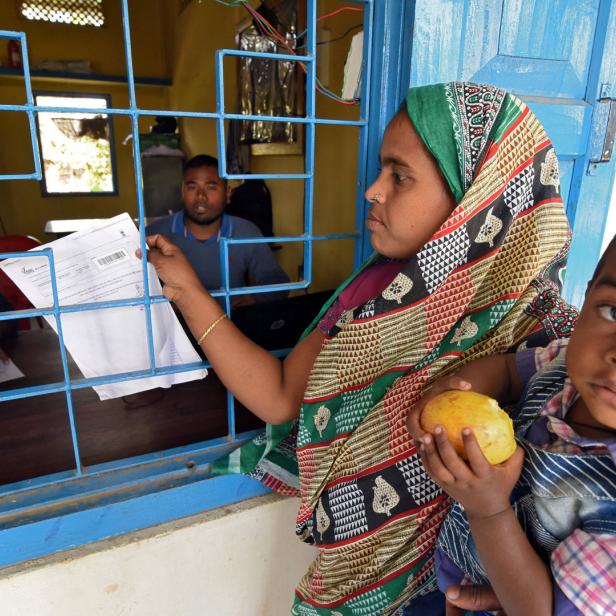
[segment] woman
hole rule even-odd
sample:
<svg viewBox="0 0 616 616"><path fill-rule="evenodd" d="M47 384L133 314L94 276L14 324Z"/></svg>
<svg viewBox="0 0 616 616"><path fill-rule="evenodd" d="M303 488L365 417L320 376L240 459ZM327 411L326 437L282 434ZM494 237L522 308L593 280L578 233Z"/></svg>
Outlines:
<svg viewBox="0 0 616 616"><path fill-rule="evenodd" d="M562 304L558 295L558 274L567 255L569 231L559 193L556 155L539 122L520 100L494 87L451 83L410 89L404 106L385 130L380 153L382 170L365 195L372 204L367 223L375 253L355 276L345 283L311 329L282 363L241 335L201 287L178 249L159 236L149 237L150 257L164 283L164 294L176 303L222 381L243 404L272 425L266 436L235 452L216 468L220 471L250 471L270 486L302 497L297 519L298 535L323 549L296 590L294 614L391 614L411 598L434 591L433 557L435 535L448 507L448 500L425 473L405 425L406 415L427 382L477 356L504 351L541 330L552 336L567 336L575 312ZM438 614L440 608L422 606L417 613ZM299 465L299 483L292 478Z"/></svg>

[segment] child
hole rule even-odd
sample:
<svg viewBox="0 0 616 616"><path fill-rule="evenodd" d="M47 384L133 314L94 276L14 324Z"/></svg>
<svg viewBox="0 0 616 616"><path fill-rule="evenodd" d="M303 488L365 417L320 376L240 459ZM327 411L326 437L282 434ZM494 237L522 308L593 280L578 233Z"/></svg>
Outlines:
<svg viewBox="0 0 616 616"><path fill-rule="evenodd" d="M491 466L484 457L470 428L463 431L468 463L459 456L448 441L443 427L436 427L434 438L422 432L417 419L424 403L412 412L408 426L420 445L420 452L426 471L456 502L442 526L437 544L437 575L441 590L464 579L480 584L490 582L507 615L573 614L616 615L616 238L612 239L588 286L585 302L570 341L557 339L545 348L479 359L464 366L455 375L436 381L425 400L447 389L471 389L495 397L502 403L520 398L512 414L520 445L512 457L502 464Z"/></svg>

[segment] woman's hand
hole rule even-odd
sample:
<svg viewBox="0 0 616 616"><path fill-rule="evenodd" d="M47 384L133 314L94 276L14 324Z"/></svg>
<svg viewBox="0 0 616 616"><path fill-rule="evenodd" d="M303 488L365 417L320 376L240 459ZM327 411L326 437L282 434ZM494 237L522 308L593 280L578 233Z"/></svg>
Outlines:
<svg viewBox="0 0 616 616"><path fill-rule="evenodd" d="M421 427L420 422L421 413L426 403L441 393L450 390L461 390L466 391L471 389L470 383L454 375L450 375L436 380L429 388L424 390L422 397L415 406L411 408L407 416L407 429L417 444L426 434Z"/></svg>
<svg viewBox="0 0 616 616"><path fill-rule="evenodd" d="M487 518L509 510L509 498L512 490L519 477L524 457L524 451L519 446L509 459L501 464L493 465L489 463L483 454L471 428L463 428L462 436L468 460L468 464L461 458L447 438L446 430L441 426L436 426L434 437L426 433L422 438L418 447L425 470L443 490L463 506L469 518Z"/></svg>
<svg viewBox="0 0 616 616"><path fill-rule="evenodd" d="M180 309L190 301L190 297L196 293L205 293L204 289L191 264L180 249L163 235L157 234L145 238L149 249L147 256L148 260L155 268L157 274L164 284L162 290L165 297L177 304ZM141 252L138 248L136 255L141 258Z"/></svg>

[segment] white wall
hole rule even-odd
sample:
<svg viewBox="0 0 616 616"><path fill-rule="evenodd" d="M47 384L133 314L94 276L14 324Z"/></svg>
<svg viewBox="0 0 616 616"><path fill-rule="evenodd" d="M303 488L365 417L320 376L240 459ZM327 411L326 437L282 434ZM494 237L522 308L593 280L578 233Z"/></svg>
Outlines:
<svg viewBox="0 0 616 616"><path fill-rule="evenodd" d="M268 495L114 541L83 550L71 552L70 556L25 569L0 579L0 615L7 616L274 616L289 614L294 587L316 554L315 549L300 542L294 535L294 519L299 500Z"/></svg>
<svg viewBox="0 0 616 616"><path fill-rule="evenodd" d="M612 189L612 193L605 228L603 232L602 253L616 233L616 182Z"/></svg>

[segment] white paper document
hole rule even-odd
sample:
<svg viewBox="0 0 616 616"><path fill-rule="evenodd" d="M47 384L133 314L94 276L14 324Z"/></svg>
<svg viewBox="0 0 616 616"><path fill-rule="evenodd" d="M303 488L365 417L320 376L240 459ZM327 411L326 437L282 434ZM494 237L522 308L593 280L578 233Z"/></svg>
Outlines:
<svg viewBox="0 0 616 616"><path fill-rule="evenodd" d="M0 383L24 377L23 372L15 365L13 361L9 359L6 363L0 359Z"/></svg>
<svg viewBox="0 0 616 616"><path fill-rule="evenodd" d="M134 255L139 245L139 233L129 215L125 213L37 248L49 248L53 250L60 306L144 297L142 261ZM145 306L128 306L62 314L61 321L64 340L67 349L86 378L149 369L149 360ZM169 303L151 304L152 325L155 361L158 368L201 361L182 328ZM0 266L36 308L53 307L53 299L48 257L7 258ZM208 373L204 368L191 371L108 384L94 387L101 399L114 398L158 387L169 387L173 384L202 378ZM148 265L150 295L160 295L162 291L153 266ZM57 333L55 317L51 316L45 319Z"/></svg>

